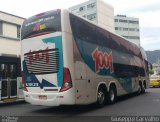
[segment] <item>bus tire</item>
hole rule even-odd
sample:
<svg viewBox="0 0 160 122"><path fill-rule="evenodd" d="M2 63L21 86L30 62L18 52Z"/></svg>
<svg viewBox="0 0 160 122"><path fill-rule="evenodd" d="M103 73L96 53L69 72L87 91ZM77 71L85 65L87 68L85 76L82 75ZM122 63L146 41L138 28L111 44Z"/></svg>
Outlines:
<svg viewBox="0 0 160 122"><path fill-rule="evenodd" d="M97 95L97 103L96 101L97 107L103 107L106 103L106 98L107 100L106 93L108 91L105 91L107 90L102 87L101 86L98 90Z"/></svg>
<svg viewBox="0 0 160 122"><path fill-rule="evenodd" d="M111 85L109 89L108 95L106 96L108 96L107 99L107 103L110 104L114 104L116 101L117 97L117 93L116 86L115 85Z"/></svg>
<svg viewBox="0 0 160 122"><path fill-rule="evenodd" d="M145 93L145 89L144 82L143 84L140 80L139 83L139 85L138 94L142 94Z"/></svg>
<svg viewBox="0 0 160 122"><path fill-rule="evenodd" d="M144 94L145 92L145 88L146 90L145 86L145 82L144 80L142 87L141 93Z"/></svg>

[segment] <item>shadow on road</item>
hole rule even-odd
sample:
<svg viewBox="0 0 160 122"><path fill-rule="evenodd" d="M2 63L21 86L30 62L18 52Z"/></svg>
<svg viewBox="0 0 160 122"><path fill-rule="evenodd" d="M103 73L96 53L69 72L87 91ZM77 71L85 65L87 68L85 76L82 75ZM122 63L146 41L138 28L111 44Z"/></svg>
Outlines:
<svg viewBox="0 0 160 122"><path fill-rule="evenodd" d="M88 105L75 105L65 106L53 107L49 107L33 111L32 112L39 114L51 115L55 115L55 116L59 115L63 116L62 115L68 116L66 115L78 115L82 113L84 114L85 113L92 111L92 112L97 110L98 109L104 109L102 108L97 108L95 104L92 104ZM135 93L127 95L124 95L120 97L118 97L117 103L124 102L127 100L129 100L133 98L138 97L145 95L149 94L148 93L147 91L146 93L138 95ZM107 107L111 105L109 105L104 106Z"/></svg>
<svg viewBox="0 0 160 122"><path fill-rule="evenodd" d="M12 106L22 104L23 104L27 103L23 100L24 101L20 101L10 102L6 103L8 102L4 103L0 103L0 109L1 107Z"/></svg>
<svg viewBox="0 0 160 122"><path fill-rule="evenodd" d="M118 97L117 102L122 102L126 100L129 100L135 97L138 97L143 96L148 94L150 92L146 92L142 94L134 93L125 95Z"/></svg>
<svg viewBox="0 0 160 122"><path fill-rule="evenodd" d="M69 115L76 115L87 112L97 110L97 108L95 104L92 104L88 105L72 105L66 106L52 107L45 108L34 111L32 111L40 114L44 114L51 115L49 114L58 115L66 115L64 116Z"/></svg>

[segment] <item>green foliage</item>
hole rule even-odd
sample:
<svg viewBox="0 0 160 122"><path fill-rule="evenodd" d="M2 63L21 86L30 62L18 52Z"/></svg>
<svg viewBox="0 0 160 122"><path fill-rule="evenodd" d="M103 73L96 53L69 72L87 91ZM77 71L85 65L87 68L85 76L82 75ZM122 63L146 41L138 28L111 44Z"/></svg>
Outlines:
<svg viewBox="0 0 160 122"><path fill-rule="evenodd" d="M153 70L149 70L149 74L151 75L155 73L154 72Z"/></svg>
<svg viewBox="0 0 160 122"><path fill-rule="evenodd" d="M146 51L148 61L152 64L155 63L160 63L159 59L160 61L160 50L156 50L154 51Z"/></svg>

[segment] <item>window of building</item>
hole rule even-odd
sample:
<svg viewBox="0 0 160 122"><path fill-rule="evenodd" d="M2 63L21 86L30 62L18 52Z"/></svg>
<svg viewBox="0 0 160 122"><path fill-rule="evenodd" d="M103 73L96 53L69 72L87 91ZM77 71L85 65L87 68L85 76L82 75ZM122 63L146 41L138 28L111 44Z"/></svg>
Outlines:
<svg viewBox="0 0 160 122"><path fill-rule="evenodd" d="M128 36L123 36L123 37L128 39Z"/></svg>
<svg viewBox="0 0 160 122"><path fill-rule="evenodd" d="M86 18L86 15L83 15L84 18Z"/></svg>
<svg viewBox="0 0 160 122"><path fill-rule="evenodd" d="M128 39L140 39L140 37L136 36L122 36Z"/></svg>
<svg viewBox="0 0 160 122"><path fill-rule="evenodd" d="M96 13L94 13L89 15L88 14L87 19L92 20L94 20L96 17Z"/></svg>
<svg viewBox="0 0 160 122"><path fill-rule="evenodd" d="M80 12L78 11L80 10L76 8L76 9L71 10L76 13Z"/></svg>
<svg viewBox="0 0 160 122"><path fill-rule="evenodd" d="M123 31L128 31L128 28L123 28Z"/></svg>
<svg viewBox="0 0 160 122"><path fill-rule="evenodd" d="M130 39L140 39L140 37L136 36L131 36Z"/></svg>
<svg viewBox="0 0 160 122"><path fill-rule="evenodd" d="M20 26L17 26L17 38L20 38Z"/></svg>
<svg viewBox="0 0 160 122"><path fill-rule="evenodd" d="M83 6L79 8L79 11L81 11L85 10L85 6Z"/></svg>
<svg viewBox="0 0 160 122"><path fill-rule="evenodd" d="M129 31L135 31L135 28L129 28Z"/></svg>
<svg viewBox="0 0 160 122"><path fill-rule="evenodd" d="M118 30L118 27L115 27L115 30Z"/></svg>
<svg viewBox="0 0 160 122"><path fill-rule="evenodd" d="M113 20L116 22L118 22L118 19Z"/></svg>
<svg viewBox="0 0 160 122"><path fill-rule="evenodd" d="M87 7L88 9L93 8L95 7L96 3L90 3L92 4L88 4Z"/></svg>
<svg viewBox="0 0 160 122"><path fill-rule="evenodd" d="M127 20L125 20L119 19L119 22L127 23Z"/></svg>
<svg viewBox="0 0 160 122"><path fill-rule="evenodd" d="M3 24L1 20L0 23L0 35L3 35Z"/></svg>
<svg viewBox="0 0 160 122"><path fill-rule="evenodd" d="M137 21L129 20L129 23L135 24L139 24L139 22Z"/></svg>

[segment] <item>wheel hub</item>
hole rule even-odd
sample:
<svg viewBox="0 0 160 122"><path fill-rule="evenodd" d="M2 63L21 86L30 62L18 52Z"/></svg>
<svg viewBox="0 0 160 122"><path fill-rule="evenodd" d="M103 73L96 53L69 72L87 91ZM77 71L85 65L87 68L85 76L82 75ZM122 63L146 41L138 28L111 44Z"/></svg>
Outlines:
<svg viewBox="0 0 160 122"><path fill-rule="evenodd" d="M98 91L98 101L100 104L104 104L103 103L105 99L104 93L100 91L99 93Z"/></svg>
<svg viewBox="0 0 160 122"><path fill-rule="evenodd" d="M111 90L110 93L110 100L113 101L114 101L115 95L113 90Z"/></svg>

